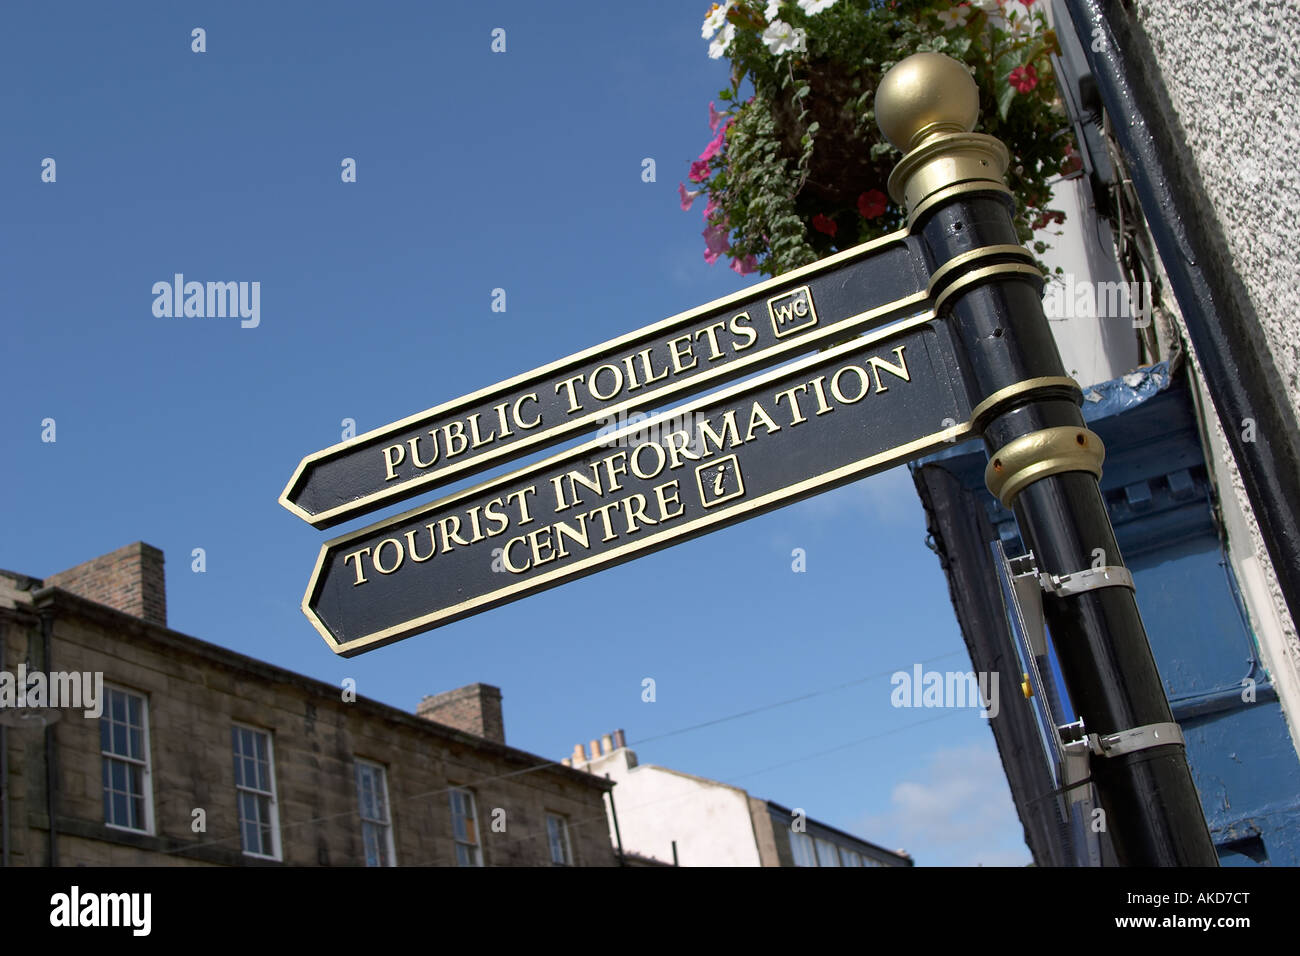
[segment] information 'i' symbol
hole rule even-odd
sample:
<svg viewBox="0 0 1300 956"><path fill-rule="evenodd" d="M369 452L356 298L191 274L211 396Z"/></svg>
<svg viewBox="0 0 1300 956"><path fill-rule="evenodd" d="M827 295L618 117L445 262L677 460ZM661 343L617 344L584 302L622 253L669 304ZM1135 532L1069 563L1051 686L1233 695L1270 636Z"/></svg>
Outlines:
<svg viewBox="0 0 1300 956"><path fill-rule="evenodd" d="M723 493L724 489L725 469L725 465L719 464L714 480L714 494L720 497Z"/></svg>

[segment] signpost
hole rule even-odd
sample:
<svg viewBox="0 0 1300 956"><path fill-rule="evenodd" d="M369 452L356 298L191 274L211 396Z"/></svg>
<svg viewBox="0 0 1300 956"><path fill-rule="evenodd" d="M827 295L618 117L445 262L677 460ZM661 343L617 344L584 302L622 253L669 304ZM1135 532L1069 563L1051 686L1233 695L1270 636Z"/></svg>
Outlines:
<svg viewBox="0 0 1300 956"><path fill-rule="evenodd" d="M293 513L321 529L471 474L596 429L632 409L647 410L709 389L927 308L929 274L919 243L905 231L860 246L612 340L465 397L428 410L303 458L279 500Z"/></svg>
<svg viewBox="0 0 1300 956"><path fill-rule="evenodd" d="M544 590L924 455L948 441L981 435L990 454L985 483L1014 513L1043 579L1056 582L1042 608L1070 696L1082 721L1080 744L1097 755L1089 767L1119 861L1147 865L1214 865L1218 862L1118 547L1098 485L1105 449L1082 422L1080 388L1065 374L1041 305L1042 278L1016 237L1011 196L1002 180L1009 156L998 139L971 132L978 117L978 92L965 67L939 53L910 56L887 73L875 97L880 130L905 153L890 179L890 194L909 211L909 228L303 459L280 500L288 509L321 528L572 437L625 410L669 403L782 363L798 360L621 431L324 544L302 605L333 651L350 656Z"/></svg>
<svg viewBox="0 0 1300 956"><path fill-rule="evenodd" d="M860 338L603 439L597 439L519 471L324 544L303 607L317 629L338 654L350 656L535 593L875 473L968 435L970 410L947 327L928 314L887 332Z"/></svg>

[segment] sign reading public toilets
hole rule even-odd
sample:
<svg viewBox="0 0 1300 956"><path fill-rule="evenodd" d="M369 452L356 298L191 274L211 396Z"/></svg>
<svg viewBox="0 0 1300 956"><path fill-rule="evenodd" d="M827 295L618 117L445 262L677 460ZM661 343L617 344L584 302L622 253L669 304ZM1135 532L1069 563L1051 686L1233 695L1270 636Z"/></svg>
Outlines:
<svg viewBox="0 0 1300 956"><path fill-rule="evenodd" d="M630 410L657 408L869 330L926 310L929 273L917 240L900 231L581 352L541 368L303 458L280 498L283 506L318 528L328 526L587 432Z"/></svg>
<svg viewBox="0 0 1300 956"><path fill-rule="evenodd" d="M605 438L591 441L504 476L324 544L302 607L334 651L347 657L518 599L864 477L969 436L971 409L947 326L928 313L774 370ZM815 286L806 283L781 294L790 307L772 333L796 337L820 305ZM720 345L750 340L719 318L713 325ZM629 369L640 367L635 352Z"/></svg>

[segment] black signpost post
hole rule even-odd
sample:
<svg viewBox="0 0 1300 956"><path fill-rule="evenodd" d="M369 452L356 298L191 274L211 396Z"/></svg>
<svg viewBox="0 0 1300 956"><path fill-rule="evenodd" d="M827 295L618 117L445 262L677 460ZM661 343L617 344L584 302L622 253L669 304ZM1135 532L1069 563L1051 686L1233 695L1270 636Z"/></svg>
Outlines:
<svg viewBox="0 0 1300 956"><path fill-rule="evenodd" d="M1128 865L1218 865L1178 729L1173 721L1098 484L1105 449L1082 421L1079 385L1066 377L1041 304L1042 278L1014 229L1003 144L974 132L979 96L963 65L939 54L909 56L887 74L876 94L876 115L883 133L904 152L889 188L910 215L907 229L303 459L280 500L287 508L321 528L593 429L602 417L682 398L784 362L789 363L658 416L324 544L302 607L334 652L349 656L437 627L920 457L950 441L981 435L989 452L987 487L1013 511L1047 591L1044 613L1071 699L1083 721L1074 733L1093 755L1090 766L1117 859Z"/></svg>

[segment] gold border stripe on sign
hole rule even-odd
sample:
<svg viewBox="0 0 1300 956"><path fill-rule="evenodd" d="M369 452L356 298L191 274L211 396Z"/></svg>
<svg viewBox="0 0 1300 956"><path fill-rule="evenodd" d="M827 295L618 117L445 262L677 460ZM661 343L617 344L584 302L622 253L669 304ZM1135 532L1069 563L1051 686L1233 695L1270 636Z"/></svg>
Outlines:
<svg viewBox="0 0 1300 956"><path fill-rule="evenodd" d="M340 457L350 449L399 433L425 420L441 416L534 382L544 381L555 372L618 350L626 343L689 324L704 313L761 297L767 291L787 288L804 278L814 276L873 254L890 245L902 245L910 233L901 230L708 303L488 387L373 430L304 457L297 466L279 498L281 505L310 524L337 523L333 520L380 507L395 496L407 496L433 482L447 483L464 474L487 469L500 461L523 456L539 444L581 432L603 420L636 407L645 399L631 398L572 419L499 449L437 471L312 515L288 498L308 468L321 461ZM775 364L773 359L810 350L826 340L868 329L929 307L930 297L927 289L821 327L752 355L653 392L653 401L658 405L687 389L689 394L707 389L710 382L738 377L755 364Z"/></svg>
<svg viewBox="0 0 1300 956"><path fill-rule="evenodd" d="M967 438L974 431L969 421L944 429L827 473L786 487L728 510L705 516L685 528L666 530L572 564L467 601L346 642L339 642L309 606L331 550L348 542L368 537L386 528L402 525L420 516L454 507L456 503L496 488L515 485L567 461L579 459L596 450L617 444L629 435L640 433L694 412L702 406L725 402L745 393L767 387L838 356L883 341L936 321L936 314L929 312L875 333L861 337L663 413L612 434L579 445L515 471L333 539L322 545L300 607L327 644L341 656L350 656L368 648L505 603L505 599L555 586L596 565L610 565L654 546L665 546L680 536L750 512L769 503L811 493L820 486L848 478L889 461L904 461Z"/></svg>

